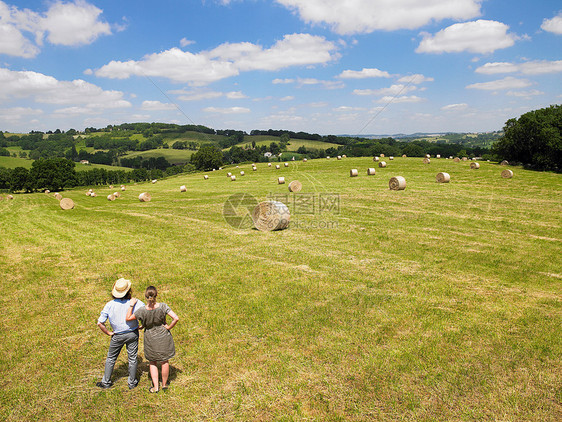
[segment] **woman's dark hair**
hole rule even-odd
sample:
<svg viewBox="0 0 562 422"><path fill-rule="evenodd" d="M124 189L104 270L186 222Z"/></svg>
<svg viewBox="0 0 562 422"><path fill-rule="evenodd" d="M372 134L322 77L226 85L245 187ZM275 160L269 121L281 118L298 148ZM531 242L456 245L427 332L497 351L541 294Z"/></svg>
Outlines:
<svg viewBox="0 0 562 422"><path fill-rule="evenodd" d="M145 292L145 297L149 303L154 304L156 301L157 294L157 290L156 287L152 286L148 286Z"/></svg>

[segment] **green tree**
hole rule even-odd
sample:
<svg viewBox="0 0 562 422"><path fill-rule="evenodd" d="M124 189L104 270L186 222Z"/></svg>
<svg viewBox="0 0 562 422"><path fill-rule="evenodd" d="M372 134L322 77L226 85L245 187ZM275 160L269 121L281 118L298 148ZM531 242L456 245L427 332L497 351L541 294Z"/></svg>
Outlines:
<svg viewBox="0 0 562 422"><path fill-rule="evenodd" d="M33 185L29 170L25 168L21 167L15 167L11 172L9 182L9 189L13 192L24 190L30 193L33 189Z"/></svg>
<svg viewBox="0 0 562 422"><path fill-rule="evenodd" d="M60 190L66 187L71 187L76 185L76 179L75 164L73 161L62 158L54 158L52 159L40 159L33 162L30 174L34 184L35 189L43 190L48 189L53 191Z"/></svg>
<svg viewBox="0 0 562 422"><path fill-rule="evenodd" d="M214 146L203 146L195 153L191 157L191 163L199 170L208 170L219 167L223 165L223 156L222 151Z"/></svg>
<svg viewBox="0 0 562 422"><path fill-rule="evenodd" d="M523 114L517 119L509 119L504 127L504 135L492 148L492 152L502 160L522 163L538 169L562 169L562 106L554 105L547 108L536 110Z"/></svg>

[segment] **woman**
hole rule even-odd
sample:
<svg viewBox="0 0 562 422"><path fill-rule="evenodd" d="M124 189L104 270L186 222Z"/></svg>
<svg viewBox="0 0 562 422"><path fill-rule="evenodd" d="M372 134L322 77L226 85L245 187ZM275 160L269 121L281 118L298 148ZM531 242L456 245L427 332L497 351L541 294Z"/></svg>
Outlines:
<svg viewBox="0 0 562 422"><path fill-rule="evenodd" d="M129 308L127 313L126 320L131 321L136 319L141 320L145 332L144 341L144 351L145 357L149 362L150 375L152 380L152 387L148 388L150 393L155 393L159 391L158 374L158 368L157 363L161 362L162 380L162 388L166 389L168 385L169 367L168 360L175 355L175 347L173 338L170 331L176 324L179 320L178 316L164 303L156 303L157 291L154 286L148 286L145 292L145 297L147 300L147 305L139 308L133 313L134 305L138 302L136 298L131 299ZM170 315L172 322L168 325L166 322L166 315Z"/></svg>

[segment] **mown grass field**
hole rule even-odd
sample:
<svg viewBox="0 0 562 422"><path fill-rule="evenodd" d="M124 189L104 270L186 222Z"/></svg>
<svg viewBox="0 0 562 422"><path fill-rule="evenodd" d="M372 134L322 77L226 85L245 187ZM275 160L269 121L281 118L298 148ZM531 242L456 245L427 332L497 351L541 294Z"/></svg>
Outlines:
<svg viewBox="0 0 562 422"><path fill-rule="evenodd" d="M162 149L155 149L151 150L131 152L119 158L126 158L128 159L138 157L143 157L143 159L147 159L152 157L157 158L162 156L169 162L172 164L184 164L189 161L192 154L197 151L190 150Z"/></svg>
<svg viewBox="0 0 562 422"><path fill-rule="evenodd" d="M479 170L470 170L469 163L435 159L427 166L418 158L397 158L370 178L365 171L374 164L368 158L293 162L277 171L260 162L256 173L247 166L203 174L183 175L149 184L129 185L121 198L109 203L105 198L113 189L98 187L96 199L84 196L85 188L62 193L76 202L74 210L62 211L52 196L28 193L0 203L0 267L2 272L0 366L0 419L8 421L37 420L157 420L474 421L558 421L562 419L562 282L561 175L514 169L514 179L501 179L501 166L483 162ZM109 340L95 325L116 278L129 277L138 296L149 283L158 286L161 299L181 317L173 332L177 350L168 391L149 395L148 368L144 357L139 367L140 387L128 391L125 350L116 364L113 389L101 390L94 385L101 378ZM276 233L229 226L222 215L224 202L234 193L252 194L259 200L288 194L287 185L277 185L277 176L303 182L303 193L285 199L293 211L291 228ZM389 191L388 179L399 174L407 179L406 191ZM302 204L337 198L340 206L308 208ZM442 170L452 175L450 184L436 184L434 175ZM151 192L152 202L139 203L138 193ZM228 170L239 176L233 183L224 175ZM360 177L349 178L350 168L358 168ZM188 193L178 190L185 183Z"/></svg>

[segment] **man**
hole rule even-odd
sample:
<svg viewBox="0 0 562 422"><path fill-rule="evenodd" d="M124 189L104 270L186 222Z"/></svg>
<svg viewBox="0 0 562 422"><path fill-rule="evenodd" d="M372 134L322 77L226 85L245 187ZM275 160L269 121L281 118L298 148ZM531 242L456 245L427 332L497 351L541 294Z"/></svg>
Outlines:
<svg viewBox="0 0 562 422"><path fill-rule="evenodd" d="M138 300L135 305L128 305L132 295L131 281L120 277L114 284L112 291L113 300L107 303L102 310L97 324L102 332L111 337L109 348L105 365L105 370L102 380L95 385L101 388L110 388L113 384L111 377L115 363L123 346L126 345L128 356L128 373L129 371L128 383L129 389L133 389L139 384L136 378L139 331L138 320L128 321L125 319L129 306L133 306L134 311L145 304ZM113 331L110 331L106 328L105 323L108 319Z"/></svg>

